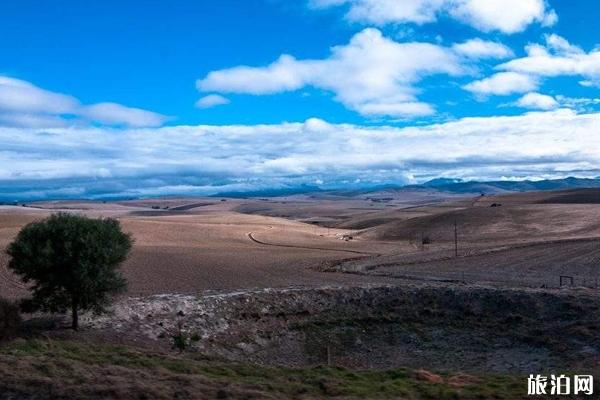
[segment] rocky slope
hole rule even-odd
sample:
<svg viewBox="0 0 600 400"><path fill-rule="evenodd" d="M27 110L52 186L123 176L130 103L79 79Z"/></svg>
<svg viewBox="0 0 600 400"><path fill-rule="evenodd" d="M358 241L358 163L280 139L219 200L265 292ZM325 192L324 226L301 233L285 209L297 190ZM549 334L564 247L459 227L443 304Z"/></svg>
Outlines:
<svg viewBox="0 0 600 400"><path fill-rule="evenodd" d="M597 369L600 361L600 340L596 334L600 324L600 296L593 290L518 290L454 285L392 286L344 288L327 287L319 289L292 288L284 290L260 290L200 296L167 295L127 299L116 305L112 314L100 317L87 316L83 325L91 331L118 336L122 339L164 348L183 342L184 347L208 355L272 365L300 366L329 364L337 366L386 368L405 366L452 370L505 372L562 369Z"/></svg>

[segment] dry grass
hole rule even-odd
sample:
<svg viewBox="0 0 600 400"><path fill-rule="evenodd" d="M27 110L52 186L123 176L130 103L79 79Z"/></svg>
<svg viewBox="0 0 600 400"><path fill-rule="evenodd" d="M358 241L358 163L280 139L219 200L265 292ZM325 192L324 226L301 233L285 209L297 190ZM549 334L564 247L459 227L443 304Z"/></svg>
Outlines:
<svg viewBox="0 0 600 400"><path fill-rule="evenodd" d="M513 400L524 398L522 379L508 375L471 376L427 373L438 378L434 381L423 379L424 372L401 369L385 371L354 371L337 368L310 368L304 369L270 368L238 363L227 363L211 360L197 360L187 357L158 354L127 347L87 344L65 341L19 341L0 349L0 399L28 398L43 399L236 399L308 399L323 398L358 399L372 398L433 399L473 399L490 398Z"/></svg>

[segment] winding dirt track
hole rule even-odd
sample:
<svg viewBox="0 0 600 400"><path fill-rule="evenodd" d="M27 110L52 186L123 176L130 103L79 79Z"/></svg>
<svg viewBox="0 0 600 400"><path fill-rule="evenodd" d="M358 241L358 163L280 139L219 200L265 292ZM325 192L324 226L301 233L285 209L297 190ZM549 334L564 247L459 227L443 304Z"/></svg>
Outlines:
<svg viewBox="0 0 600 400"><path fill-rule="evenodd" d="M130 214L122 215L120 219L124 230L133 234L135 243L129 258L121 268L129 284L128 296L137 296L167 293L188 293L193 294L207 290L230 290L295 286L352 285L363 283L382 283L392 281L386 278L354 276L319 272L314 267L334 261L360 256L375 256L373 245L368 242L343 242L331 236L320 236L328 231L324 228L279 218L253 216L218 210L207 210L202 206L202 212L193 214L164 213L154 216ZM18 298L27 295L26 287L6 268L8 256L4 253L0 258L0 296ZM22 226L21 219L16 218L9 224L0 225L0 247L7 245ZM275 243L280 240L290 243Z"/></svg>
<svg viewBox="0 0 600 400"><path fill-rule="evenodd" d="M268 246L288 248L302 249L313 250L328 251L337 252L341 252L366 255L378 256L382 255L380 253L376 253L368 252L353 250L341 249L337 249L321 247L317 247L296 245L281 244L269 243L255 238L253 232L249 232L247 235L249 239L253 242L261 245Z"/></svg>

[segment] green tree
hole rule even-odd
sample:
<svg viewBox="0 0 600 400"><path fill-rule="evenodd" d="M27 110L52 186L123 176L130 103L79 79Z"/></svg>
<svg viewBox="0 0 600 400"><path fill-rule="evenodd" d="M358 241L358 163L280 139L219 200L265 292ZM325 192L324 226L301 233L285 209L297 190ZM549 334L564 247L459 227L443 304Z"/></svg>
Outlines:
<svg viewBox="0 0 600 400"><path fill-rule="evenodd" d="M21 277L24 283L32 283L32 297L23 304L31 311L38 311L66 313L69 309L72 313L72 328L78 330L78 311L103 312L113 296L126 289L126 282L119 272L119 266L126 258L132 246L132 239L130 235L123 232L118 221L110 218L94 219L72 214L57 213L42 221L29 224L22 229L6 251L10 257L9 268Z"/></svg>

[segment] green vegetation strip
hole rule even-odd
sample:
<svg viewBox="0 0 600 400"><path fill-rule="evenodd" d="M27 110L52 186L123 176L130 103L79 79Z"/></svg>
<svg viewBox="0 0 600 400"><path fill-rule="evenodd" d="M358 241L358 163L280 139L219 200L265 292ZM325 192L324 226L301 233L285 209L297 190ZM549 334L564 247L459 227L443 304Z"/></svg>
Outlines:
<svg viewBox="0 0 600 400"><path fill-rule="evenodd" d="M181 392L182 383L190 392L191 399L201 391L206 391L206 398L223 398L238 398L237 394L251 393L253 398L382 398L421 399L524 399L525 377L501 375L485 375L435 374L407 369L382 370L353 370L330 367L298 368L277 368L230 362L194 358L194 354L173 355L157 354L130 347L103 345L57 340L18 340L0 347L0 389L24 393L33 390L31 384L43 382L54 397L78 395L82 398L97 398L111 393L117 398L121 393L123 398L167 398L177 391ZM118 378L126 382L121 391L110 381ZM186 393L178 393L184 399Z"/></svg>

